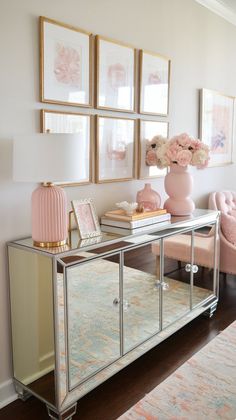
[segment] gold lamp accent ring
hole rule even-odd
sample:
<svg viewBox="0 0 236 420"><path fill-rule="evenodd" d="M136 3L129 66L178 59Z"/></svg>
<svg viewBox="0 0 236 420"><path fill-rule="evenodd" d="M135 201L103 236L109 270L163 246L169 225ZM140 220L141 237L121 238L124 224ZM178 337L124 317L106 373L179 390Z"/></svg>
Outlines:
<svg viewBox="0 0 236 420"><path fill-rule="evenodd" d="M65 245L66 245L66 240L61 240L63 241L51 242L40 242L34 241L33 244L34 246L39 247L46 248L59 247Z"/></svg>

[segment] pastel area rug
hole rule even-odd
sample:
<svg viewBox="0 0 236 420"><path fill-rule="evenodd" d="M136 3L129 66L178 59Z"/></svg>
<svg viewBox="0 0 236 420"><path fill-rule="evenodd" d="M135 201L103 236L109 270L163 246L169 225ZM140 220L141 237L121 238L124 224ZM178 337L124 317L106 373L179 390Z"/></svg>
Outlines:
<svg viewBox="0 0 236 420"><path fill-rule="evenodd" d="M233 323L179 368L170 376L118 419L123 420L169 420L215 420L219 419L226 420L236 420L236 320Z"/></svg>

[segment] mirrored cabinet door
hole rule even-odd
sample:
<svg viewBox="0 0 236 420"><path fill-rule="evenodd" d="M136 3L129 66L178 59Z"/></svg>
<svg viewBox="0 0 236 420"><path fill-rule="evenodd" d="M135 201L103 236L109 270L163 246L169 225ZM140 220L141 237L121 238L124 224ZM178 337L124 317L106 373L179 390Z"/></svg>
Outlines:
<svg viewBox="0 0 236 420"><path fill-rule="evenodd" d="M163 238L163 240L158 242L154 242L152 246L152 252L156 257L157 277L161 280L162 288L161 294L162 308L162 328L167 327L175 321L180 318L190 310L190 295L191 291L190 282L190 273L181 268L181 262L177 255L178 247L184 242L188 243L185 249L185 257L186 261L191 262L191 255L192 249L191 234L179 234ZM184 255L182 250L179 257ZM162 252L161 249L161 243L162 242Z"/></svg>
<svg viewBox="0 0 236 420"><path fill-rule="evenodd" d="M160 277L162 271L162 327L164 328L177 320L199 305L200 306L204 301L217 294L216 288L218 272L217 261L218 251L218 240L215 239L215 228L213 224L212 226L193 230L183 233L167 237L162 240L163 245L161 250L160 242L154 242L152 248L153 253L156 255L157 263L157 276ZM207 271L207 277L205 274L203 282L203 271ZM215 240L217 245L215 248ZM215 264L215 270L213 269Z"/></svg>
<svg viewBox="0 0 236 420"><path fill-rule="evenodd" d="M128 351L157 333L160 329L159 314L159 297L160 289L156 272L156 259L152 252L152 247L150 243L125 252L124 253L123 286L123 319L124 341L124 352Z"/></svg>
<svg viewBox="0 0 236 420"><path fill-rule="evenodd" d="M120 357L120 303L119 286L120 258L118 254L105 258L97 258L91 261L79 264L66 269L67 305L68 339L68 358L69 388L72 389L84 380L97 372L115 360Z"/></svg>
<svg viewBox="0 0 236 420"><path fill-rule="evenodd" d="M192 308L195 308L200 305L204 300L217 295L217 278L219 274L219 268L218 264L219 258L219 237L215 236L215 225L211 225L200 229L195 229L193 239L194 244L193 263L193 268L194 274L193 278L192 301ZM205 281L201 281L203 277Z"/></svg>

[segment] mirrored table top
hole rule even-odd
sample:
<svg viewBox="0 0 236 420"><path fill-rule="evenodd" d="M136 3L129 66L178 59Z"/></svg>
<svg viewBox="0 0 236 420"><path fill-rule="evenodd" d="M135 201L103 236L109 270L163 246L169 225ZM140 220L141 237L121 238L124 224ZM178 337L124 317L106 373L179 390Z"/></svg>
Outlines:
<svg viewBox="0 0 236 420"><path fill-rule="evenodd" d="M197 209L189 216L172 216L170 221L156 223L156 224L146 226L141 229L134 229L135 232L130 233L129 229L123 229L122 234L112 233L107 233L103 232L98 236L86 239L82 239L79 237L79 233L77 229L70 231L67 244L62 246L51 248L43 248L34 246L33 241L31 237L9 242L12 244L20 245L26 247L45 253L56 255L73 251L74 250L85 250L89 249L95 245L99 247L106 246L123 241L134 244L145 242L152 239L154 237L158 238L162 234L167 234L175 229L177 234L178 229L185 227L190 229L199 223L210 223L214 222L219 212L217 211L201 209Z"/></svg>

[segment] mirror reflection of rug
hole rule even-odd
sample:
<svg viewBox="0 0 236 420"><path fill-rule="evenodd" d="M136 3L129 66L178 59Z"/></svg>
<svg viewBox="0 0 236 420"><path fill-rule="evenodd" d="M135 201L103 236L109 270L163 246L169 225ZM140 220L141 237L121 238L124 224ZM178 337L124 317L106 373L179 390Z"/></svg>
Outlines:
<svg viewBox="0 0 236 420"><path fill-rule="evenodd" d="M118 419L121 420L195 420L215 420L219 419L226 420L232 420L236 419L236 320L215 338L192 357L152 391Z"/></svg>
<svg viewBox="0 0 236 420"><path fill-rule="evenodd" d="M73 386L110 363L120 358L120 338L119 305L114 305L114 301L119 297L119 264L103 259L97 259L89 263L72 267L67 274L68 319L69 359L69 374L72 387ZM159 290L156 286L157 276L129 267L124 267L123 282L124 311L123 316L124 348L125 353L154 335L159 331ZM190 311L190 285L170 278L166 278L169 288L163 295L163 326L166 327ZM212 294L209 290L193 286L193 305L195 306Z"/></svg>

